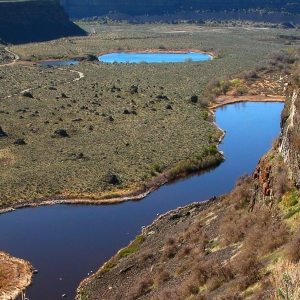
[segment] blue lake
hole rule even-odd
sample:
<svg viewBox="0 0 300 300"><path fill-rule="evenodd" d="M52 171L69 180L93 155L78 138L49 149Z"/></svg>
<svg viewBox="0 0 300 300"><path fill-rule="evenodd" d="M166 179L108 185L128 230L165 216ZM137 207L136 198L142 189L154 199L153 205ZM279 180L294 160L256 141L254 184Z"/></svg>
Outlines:
<svg viewBox="0 0 300 300"><path fill-rule="evenodd" d="M59 66L74 65L79 63L79 61L69 60L65 61L63 60L56 60L52 61L42 61L38 63L41 65Z"/></svg>
<svg viewBox="0 0 300 300"><path fill-rule="evenodd" d="M252 173L259 159L271 146L273 140L280 133L280 115L284 103L263 103L251 102L228 105L216 110L216 121L219 126L226 131L226 135L219 147L224 152L226 159L220 166L207 172L194 174L161 187L141 201L129 202L116 205L94 206L72 205L64 205L42 206L17 210L11 213L0 215L0 250L7 252L14 256L20 257L30 261L39 272L34 278L34 284L28 288L26 295L30 300L57 300L62 298L62 294L66 293L69 299L74 299L76 289L80 281L86 277L91 271L95 272L98 268L121 248L127 245L140 231L142 226L150 224L158 215L170 210L197 201L201 201L229 192L233 188L237 178L246 173Z"/></svg>
<svg viewBox="0 0 300 300"><path fill-rule="evenodd" d="M148 63L161 63L163 62L168 63L198 61L204 61L211 60L214 58L208 54L199 53L195 52L183 53L142 53L120 52L111 53L102 55L98 57L98 60L102 62L111 63L117 62L118 63L139 63L143 62Z"/></svg>

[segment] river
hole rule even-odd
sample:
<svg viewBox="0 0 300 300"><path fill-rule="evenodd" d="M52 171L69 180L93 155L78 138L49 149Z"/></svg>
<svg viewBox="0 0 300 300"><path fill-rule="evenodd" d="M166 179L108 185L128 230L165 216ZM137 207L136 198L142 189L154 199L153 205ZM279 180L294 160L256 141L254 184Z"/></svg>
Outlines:
<svg viewBox="0 0 300 300"><path fill-rule="evenodd" d="M161 187L141 201L129 202L115 205L95 206L71 205L57 205L17 210L11 213L0 215L0 249L13 255L30 261L39 272L34 278L34 284L27 289L26 296L31 300L54 300L62 298L62 294L67 294L68 299L74 299L76 288L81 280L96 270L122 247L126 246L140 232L141 226L150 224L158 215L180 206L186 205L192 202L205 200L213 196L218 196L231 190L239 176L247 173L251 174L261 156L269 149L274 138L279 134L280 114L284 103L265 103L249 102L228 105L217 109L216 114L216 121L219 126L226 131L226 135L219 147L224 152L226 159L219 167L203 174L196 174Z"/></svg>

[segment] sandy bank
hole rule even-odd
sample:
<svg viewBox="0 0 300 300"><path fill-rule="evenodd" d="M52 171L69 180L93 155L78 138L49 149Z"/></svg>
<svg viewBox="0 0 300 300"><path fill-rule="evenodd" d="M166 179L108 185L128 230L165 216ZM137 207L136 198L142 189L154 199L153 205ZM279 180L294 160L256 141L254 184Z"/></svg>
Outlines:
<svg viewBox="0 0 300 300"><path fill-rule="evenodd" d="M269 95L271 96L255 95L236 96L226 95L222 95L217 98L213 105L209 106L209 109L214 110L219 107L229 104L237 103L242 102L284 102L286 98L285 96L279 96Z"/></svg>
<svg viewBox="0 0 300 300"><path fill-rule="evenodd" d="M0 252L0 274L3 276L0 276L0 296L1 300L9 300L14 299L32 283L32 272L33 268L31 264L24 260L14 257L13 257L8 254L4 252Z"/></svg>

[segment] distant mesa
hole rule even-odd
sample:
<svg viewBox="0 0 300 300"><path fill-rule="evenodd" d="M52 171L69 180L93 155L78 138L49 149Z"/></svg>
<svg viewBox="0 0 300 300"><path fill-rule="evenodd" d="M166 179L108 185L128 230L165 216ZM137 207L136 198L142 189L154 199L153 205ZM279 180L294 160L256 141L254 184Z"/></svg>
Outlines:
<svg viewBox="0 0 300 300"><path fill-rule="evenodd" d="M19 44L33 42L47 41L64 37L75 36L83 36L88 34L84 30L69 20L68 14L60 4L58 0L53 0L19 1L0 1L0 39L6 43Z"/></svg>

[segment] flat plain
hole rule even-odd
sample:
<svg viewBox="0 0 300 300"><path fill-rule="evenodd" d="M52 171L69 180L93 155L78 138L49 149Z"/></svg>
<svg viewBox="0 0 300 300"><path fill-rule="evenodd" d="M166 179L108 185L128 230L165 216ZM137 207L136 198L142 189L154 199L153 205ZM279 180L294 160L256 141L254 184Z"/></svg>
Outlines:
<svg viewBox="0 0 300 300"><path fill-rule="evenodd" d="M48 42L9 46L10 50L20 56L20 61L14 64L0 67L0 126L7 136L0 137L0 206L6 206L15 202L36 201L40 198L54 196L98 199L108 197L120 196L139 187L160 174L175 167L179 163L197 157L204 157L205 149L216 143L221 133L208 116L210 112L200 100L209 81L214 78L233 79L235 75L243 71L252 69L272 51L290 48L299 45L299 31L267 28L213 28L190 25L172 25L112 26L90 24L82 27L93 33L86 37L65 38ZM91 61L91 57L104 53L118 51L171 51L183 51L193 50L214 53L216 59L204 62L166 63L154 64L109 64ZM56 67L40 66L38 60L67 59L81 59L78 65ZM0 53L2 62L9 62L12 55L6 53L3 46ZM190 100L193 95L199 98L197 104Z"/></svg>

